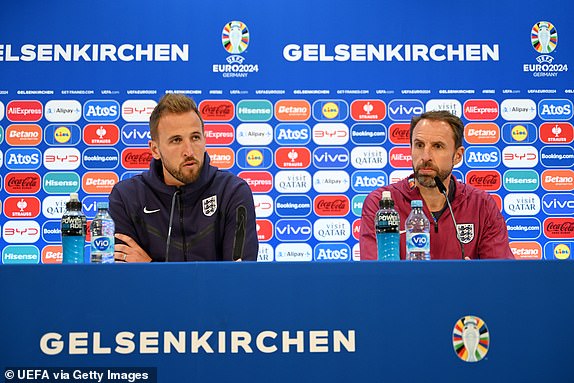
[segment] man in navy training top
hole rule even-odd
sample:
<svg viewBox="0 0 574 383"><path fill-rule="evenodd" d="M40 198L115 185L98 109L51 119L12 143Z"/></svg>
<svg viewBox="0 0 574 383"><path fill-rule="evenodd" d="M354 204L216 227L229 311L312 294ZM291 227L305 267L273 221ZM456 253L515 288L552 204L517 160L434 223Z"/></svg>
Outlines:
<svg viewBox="0 0 574 383"><path fill-rule="evenodd" d="M210 164L210 159L207 153L203 121L195 102L187 96L167 93L159 102L150 116L150 129L151 139L148 144L153 157L149 170L116 184L109 197L110 211L116 226L115 260L129 262L237 261L257 260L258 246L254 203L252 192L245 181L229 172L220 170Z"/></svg>
<svg viewBox="0 0 574 383"><path fill-rule="evenodd" d="M423 211L431 223L430 238L431 247L430 252L431 259L462 259L461 246L457 238L456 230L443 194L439 192L434 177L438 176L446 188L465 253L465 259L514 258L509 246L507 227L505 221L492 197L485 192L456 180L452 173L452 168L463 159L462 138L464 134L464 125L458 117L447 111L432 111L413 118L410 125L410 142L414 174L394 184L381 187L369 194L363 204L360 232L360 255L362 260L377 260L376 235L374 229L374 219L383 190L389 190L400 217L400 258L405 260L406 248L405 222L411 210L411 200L418 199L423 201Z"/></svg>

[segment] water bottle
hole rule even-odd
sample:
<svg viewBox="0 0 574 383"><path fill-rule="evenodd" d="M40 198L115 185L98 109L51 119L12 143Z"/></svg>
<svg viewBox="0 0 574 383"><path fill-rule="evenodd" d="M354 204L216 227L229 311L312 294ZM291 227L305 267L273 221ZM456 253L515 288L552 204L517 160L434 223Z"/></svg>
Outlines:
<svg viewBox="0 0 574 383"><path fill-rule="evenodd" d="M71 193L69 200L66 204L66 210L61 219L61 233L63 257L62 263L84 263L84 248L87 229L87 221L85 216L82 212L82 203L79 201L77 193Z"/></svg>
<svg viewBox="0 0 574 383"><path fill-rule="evenodd" d="M405 223L406 235L406 260L430 260L430 223L422 209L423 205L422 200L411 200L411 207L412 209Z"/></svg>
<svg viewBox="0 0 574 383"><path fill-rule="evenodd" d="M400 260L399 249L399 236L400 218L398 213L394 208L394 201L392 200L390 191L383 191L382 198L379 202L380 209L377 212L375 216L375 229L377 242L378 258L379 261L394 260Z"/></svg>
<svg viewBox="0 0 574 383"><path fill-rule="evenodd" d="M91 263L114 263L114 242L115 224L108 211L108 202L98 202L96 206L98 211L90 226L91 242Z"/></svg>

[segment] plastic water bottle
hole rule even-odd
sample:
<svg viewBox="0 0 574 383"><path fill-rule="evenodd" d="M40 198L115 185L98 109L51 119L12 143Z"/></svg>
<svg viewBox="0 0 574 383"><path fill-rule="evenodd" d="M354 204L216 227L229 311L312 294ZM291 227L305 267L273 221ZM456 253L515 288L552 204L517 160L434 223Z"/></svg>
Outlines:
<svg viewBox="0 0 574 383"><path fill-rule="evenodd" d="M108 202L98 202L97 207L98 211L90 226L91 242L91 263L114 263L114 242L115 224L108 211Z"/></svg>
<svg viewBox="0 0 574 383"><path fill-rule="evenodd" d="M406 235L406 260L430 260L430 223L422 210L423 204L421 200L411 200L411 207L412 209L405 223Z"/></svg>
<svg viewBox="0 0 574 383"><path fill-rule="evenodd" d="M87 228L87 221L85 216L82 212L82 203L79 201L77 193L71 193L69 200L66 204L66 211L63 215L61 221L61 233L63 257L62 263L84 263L84 250Z"/></svg>
<svg viewBox="0 0 574 383"><path fill-rule="evenodd" d="M399 249L399 236L400 218L398 213L394 208L394 201L392 200L390 191L383 191L382 198L379 202L380 209L377 212L375 216L375 229L377 242L378 258L379 261L394 260L400 260Z"/></svg>

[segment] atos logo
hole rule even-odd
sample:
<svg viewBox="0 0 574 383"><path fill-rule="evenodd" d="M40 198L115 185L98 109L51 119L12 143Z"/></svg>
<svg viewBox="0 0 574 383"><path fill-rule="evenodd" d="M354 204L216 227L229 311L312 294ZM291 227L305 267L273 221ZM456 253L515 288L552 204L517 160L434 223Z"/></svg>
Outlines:
<svg viewBox="0 0 574 383"><path fill-rule="evenodd" d="M463 106L464 117L469 120L482 120L491 121L496 119L499 115L499 108L498 103L494 100L484 100L472 99L466 101Z"/></svg>
<svg viewBox="0 0 574 383"><path fill-rule="evenodd" d="M256 229L257 233L258 241L269 241L273 236L273 225L271 221L264 219L257 219L256 222Z"/></svg>
<svg viewBox="0 0 574 383"><path fill-rule="evenodd" d="M534 170L509 170L505 172L503 177L504 181L504 188L509 191L513 192L517 192L534 191L538 189L540 183L539 180L538 172Z"/></svg>
<svg viewBox="0 0 574 383"><path fill-rule="evenodd" d="M9 148L5 153L5 163L6 167L10 170L34 170L39 168L41 164L40 160L41 156L40 150L35 148Z"/></svg>
<svg viewBox="0 0 574 383"><path fill-rule="evenodd" d="M574 194L570 193L547 193L542 198L542 208L544 213L548 215L574 215Z"/></svg>
<svg viewBox="0 0 574 383"><path fill-rule="evenodd" d="M42 130L40 126L35 124L11 124L6 130L6 143L12 146L35 146L41 143L42 137Z"/></svg>
<svg viewBox="0 0 574 383"><path fill-rule="evenodd" d="M69 193L76 192L80 189L81 184L80 179L80 175L76 172L68 172L58 171L56 172L49 172L44 174L43 183L42 187L45 192L49 194L64 194L69 195Z"/></svg>
<svg viewBox="0 0 574 383"><path fill-rule="evenodd" d="M293 147L283 147L285 148L280 148L275 151L275 163L278 168L285 169L295 169L308 168L311 163L311 154L310 150L304 147L303 148Z"/></svg>
<svg viewBox="0 0 574 383"><path fill-rule="evenodd" d="M322 241L327 241L344 242L350 237L351 233L351 227L350 223L346 219L340 218L321 218L314 221L313 232L314 236L317 240Z"/></svg>
<svg viewBox="0 0 574 383"><path fill-rule="evenodd" d="M362 210L364 202L367 196L363 194L364 195L357 195L353 196L353 198L351 202L352 213L357 217L361 217L362 213Z"/></svg>
<svg viewBox="0 0 574 383"><path fill-rule="evenodd" d="M571 123L563 122L554 122L550 123L544 123L540 125L539 130L540 140L545 143L552 144L568 144L574 142L574 128Z"/></svg>
<svg viewBox="0 0 574 383"><path fill-rule="evenodd" d="M2 236L4 240L8 243L33 243L37 242L40 238L40 228L39 224L35 221L31 220L23 220L19 221L13 220L9 220L3 225L2 230Z"/></svg>
<svg viewBox="0 0 574 383"><path fill-rule="evenodd" d="M111 169L115 169L119 164L119 153L116 149L112 148L87 148L83 153L82 159L84 167L90 170Z"/></svg>
<svg viewBox="0 0 574 383"><path fill-rule="evenodd" d="M17 197L9 197L5 199L4 204L4 215L9 218L18 219L32 219L38 217L40 213L40 202L38 198L29 196L19 196Z"/></svg>
<svg viewBox="0 0 574 383"><path fill-rule="evenodd" d="M309 215L312 211L313 206L310 197L303 195L281 195L276 198L275 203L275 210L278 216L283 217L305 217Z"/></svg>
<svg viewBox="0 0 574 383"><path fill-rule="evenodd" d="M563 121L570 120L573 115L573 105L571 101L567 99L543 99L538 104L538 113L542 120L550 120Z"/></svg>
<svg viewBox="0 0 574 383"><path fill-rule="evenodd" d="M384 101L373 99L368 100L356 100L351 103L351 116L354 120L361 121L381 121L385 118L386 114L386 107Z"/></svg>
<svg viewBox="0 0 574 383"><path fill-rule="evenodd" d="M529 144L535 142L537 138L537 127L532 123L505 123L502 128L502 138L505 143L512 144Z"/></svg>
<svg viewBox="0 0 574 383"><path fill-rule="evenodd" d="M15 173L9 173L5 176L4 183L4 188L7 193L12 194L35 194L40 191L41 185L41 179L39 174L35 173L25 173L21 172Z"/></svg>
<svg viewBox="0 0 574 383"><path fill-rule="evenodd" d="M206 145L228 145L232 144L235 138L235 132L233 126L229 124L206 124L204 128L204 136L205 134Z"/></svg>
<svg viewBox="0 0 574 383"><path fill-rule="evenodd" d="M500 189L501 185L501 178L500 173L494 170L470 170L466 175L466 183L479 189L487 191L496 191Z"/></svg>
<svg viewBox="0 0 574 383"><path fill-rule="evenodd" d="M306 145L310 142L311 138L311 130L308 124L300 123L301 124L294 123L281 123L276 126L275 131L275 141L280 145Z"/></svg>
<svg viewBox="0 0 574 383"><path fill-rule="evenodd" d="M313 103L312 108L312 113L315 120L320 121L343 121L347 119L349 114L349 107L347 103L343 100L318 100Z"/></svg>
<svg viewBox="0 0 574 383"><path fill-rule="evenodd" d="M364 171L356 171L352 174L351 179L351 186L354 191L358 193L368 193L378 188L388 184L387 175L383 171L379 170L366 170Z"/></svg>
<svg viewBox="0 0 574 383"><path fill-rule="evenodd" d="M82 199L83 211L87 219L93 219L97 212L97 202L107 202L108 200L107 196L89 195Z"/></svg>
<svg viewBox="0 0 574 383"><path fill-rule="evenodd" d="M389 138L390 142L397 145L401 145L405 144L406 145L410 144L410 124L404 123L393 123L389 128Z"/></svg>
<svg viewBox="0 0 574 383"><path fill-rule="evenodd" d="M534 168L538 163L538 152L536 148L532 146L505 146L502 153L503 159L503 163L506 167L513 168Z"/></svg>
<svg viewBox="0 0 574 383"><path fill-rule="evenodd" d="M414 116L422 114L424 111L424 106L422 101L414 99L398 99L390 101L388 108L388 112L389 118L393 121L410 121Z"/></svg>
<svg viewBox="0 0 574 383"><path fill-rule="evenodd" d="M130 122L148 122L151 114L157 104L157 102L153 100L126 100L122 105L122 117L125 121Z"/></svg>
<svg viewBox="0 0 574 383"><path fill-rule="evenodd" d="M204 121L219 121L226 122L231 120L235 117L234 105L231 101L227 100L204 100L199 103L198 108Z"/></svg>
<svg viewBox="0 0 574 383"><path fill-rule="evenodd" d="M80 166L81 162L81 155L78 149L74 148L64 147L59 147L57 148L49 148L44 152L43 159L44 166L49 170L75 170Z"/></svg>
<svg viewBox="0 0 574 383"><path fill-rule="evenodd" d="M574 238L574 218L570 217L551 217L544 220L544 233L547 238L556 239L554 238L566 239L570 239Z"/></svg>
<svg viewBox="0 0 574 383"><path fill-rule="evenodd" d="M2 251L2 264L38 264L40 259L40 255L39 250L36 246L28 245L10 245L5 247Z"/></svg>
<svg viewBox="0 0 574 383"><path fill-rule="evenodd" d="M574 148L571 146L560 146L544 146L540 151L540 160L543 166L547 167L558 168L571 168L574 164Z"/></svg>
<svg viewBox="0 0 574 383"><path fill-rule="evenodd" d="M511 217L506 222L509 238L513 240L534 240L538 238L541 234L542 230L542 226L540 222L537 218L519 218Z"/></svg>
<svg viewBox="0 0 574 383"><path fill-rule="evenodd" d="M349 189L350 185L350 179L347 171L323 171L316 171L313 177L313 186L316 191L320 193L345 193Z"/></svg>
<svg viewBox="0 0 574 383"><path fill-rule="evenodd" d="M351 140L354 144L361 145L371 145L382 144L386 141L387 137L386 127L382 124L375 124L373 123L369 124L363 123L365 124L354 124L351 128Z"/></svg>
<svg viewBox="0 0 574 383"><path fill-rule="evenodd" d="M37 122L42 118L43 114L43 108L42 104L38 101L34 100L15 100L9 102L6 107L6 116L9 121L16 122Z"/></svg>
<svg viewBox="0 0 574 383"><path fill-rule="evenodd" d="M483 147L471 146L467 148L464 154L466 163L468 167L473 168L490 168L499 166L501 161L500 156L501 158L500 152L498 148L493 146L485 146Z"/></svg>
<svg viewBox="0 0 574 383"><path fill-rule="evenodd" d="M84 119L89 122L114 122L119 118L119 114L120 106L118 102L114 100L90 100L83 104L83 111Z"/></svg>
<svg viewBox="0 0 574 383"><path fill-rule="evenodd" d="M243 147L238 150L236 156L237 156L236 161L239 168L244 169L266 169L270 168L273 164L273 152L268 148L263 147L255 148L247 148Z"/></svg>
<svg viewBox="0 0 574 383"><path fill-rule="evenodd" d="M275 181L275 189L280 193L294 194L303 193L307 193L311 189L312 185L312 181L311 174L306 171L280 171L275 174L274 183Z"/></svg>
<svg viewBox="0 0 574 383"><path fill-rule="evenodd" d="M291 243L287 244L280 244L276 247L275 252L275 260L278 262L307 262L312 261L313 257L312 249L310 245L303 243Z"/></svg>
<svg viewBox="0 0 574 383"><path fill-rule="evenodd" d="M149 148L147 147L145 148L127 148L122 151L121 156L121 163L124 168L129 169L148 169L152 158L152 154Z"/></svg>
<svg viewBox="0 0 574 383"><path fill-rule="evenodd" d="M544 250L545 259L549 260L554 259L561 260L572 259L572 252L574 249L574 242L570 241L566 241L560 242L553 241L545 243Z"/></svg>
<svg viewBox="0 0 574 383"><path fill-rule="evenodd" d="M47 144L51 146L60 146L64 145L69 146L75 146L80 142L82 133L80 127L75 124L50 124L46 126L44 134L44 139Z"/></svg>
<svg viewBox="0 0 574 383"><path fill-rule="evenodd" d="M82 107L79 101L73 100L51 100L46 103L45 110L45 117L48 121L53 122L73 122L77 121L81 118L82 114Z"/></svg>
<svg viewBox="0 0 574 383"><path fill-rule="evenodd" d="M502 118L508 121L530 121L536 118L536 104L533 100L529 99L506 99L502 101L500 108L501 112Z"/></svg>
<svg viewBox="0 0 574 383"><path fill-rule="evenodd" d="M256 218L270 217L273 213L273 202L272 198L268 195L260 194L254 194L253 196Z"/></svg>
<svg viewBox="0 0 574 383"><path fill-rule="evenodd" d="M278 240L288 242L304 242L308 241L311 237L312 233L312 227L311 222L305 219L281 219L276 222L275 229L275 235Z"/></svg>
<svg viewBox="0 0 574 383"><path fill-rule="evenodd" d="M317 123L313 128L312 133L313 137L313 141L318 145L323 145L327 146L332 145L345 145L349 140L349 131L348 126L342 123Z"/></svg>
<svg viewBox="0 0 574 383"><path fill-rule="evenodd" d="M314 166L320 169L342 169L346 168L349 164L350 158L348 150L344 147L319 147L314 150L313 155L313 162Z"/></svg>
<svg viewBox="0 0 574 383"><path fill-rule="evenodd" d="M315 213L319 216L345 216L349 213L350 209L350 202L348 197L344 195L320 195L315 197L314 204L314 209Z"/></svg>
<svg viewBox="0 0 574 383"><path fill-rule="evenodd" d="M574 171L570 170L563 170L554 169L543 171L541 177L542 186L545 190L552 191L570 191L574 190Z"/></svg>
<svg viewBox="0 0 574 383"><path fill-rule="evenodd" d="M105 145L109 146L117 144L119 141L119 129L117 125L113 124L89 124L84 127L83 134L83 139L86 144L91 145Z"/></svg>
<svg viewBox="0 0 574 383"><path fill-rule="evenodd" d="M534 216L540 212L540 200L539 196L533 193L513 193L507 194L504 198L504 211L513 216Z"/></svg>
<svg viewBox="0 0 574 383"><path fill-rule="evenodd" d="M306 100L279 100L275 105L275 116L278 121L305 121L309 119L311 114L311 107L310 103Z"/></svg>
<svg viewBox="0 0 574 383"><path fill-rule="evenodd" d="M315 247L314 252L314 261L351 261L351 251L350 247L346 244L342 243L320 243Z"/></svg>
<svg viewBox="0 0 574 383"><path fill-rule="evenodd" d="M121 132L121 140L125 145L130 146L148 146L148 143L151 138L150 129L148 124L127 124L122 127Z"/></svg>
<svg viewBox="0 0 574 383"><path fill-rule="evenodd" d="M253 193L266 193L272 190L273 186L273 178L272 174L268 172L249 171L239 172L238 177L239 177L246 181L250 188Z"/></svg>
<svg viewBox="0 0 574 383"><path fill-rule="evenodd" d="M45 242L52 243L61 243L61 228L59 220L46 220L42 226L42 238Z"/></svg>
<svg viewBox="0 0 574 383"><path fill-rule="evenodd" d="M242 123L237 127L236 132L236 137L237 141L240 145L249 146L267 146L272 142L273 138L273 129L270 124L262 123Z"/></svg>
<svg viewBox="0 0 574 383"><path fill-rule="evenodd" d="M510 248L515 259L524 260L538 260L542 259L542 249L539 243L533 242L510 242Z"/></svg>
<svg viewBox="0 0 574 383"><path fill-rule="evenodd" d="M392 147L389 153L389 157L390 165L394 168L412 168L412 158L411 151L410 147Z"/></svg>
<svg viewBox="0 0 574 383"><path fill-rule="evenodd" d="M355 168L360 169L380 169L387 165L387 151L383 147L373 146L367 146L363 147L356 147L352 149L351 154L351 163Z"/></svg>
<svg viewBox="0 0 574 383"><path fill-rule="evenodd" d="M498 142L500 138L500 130L497 124L493 123L486 122L484 123L469 123L465 126L464 133L464 137L466 141L470 144L494 144Z"/></svg>

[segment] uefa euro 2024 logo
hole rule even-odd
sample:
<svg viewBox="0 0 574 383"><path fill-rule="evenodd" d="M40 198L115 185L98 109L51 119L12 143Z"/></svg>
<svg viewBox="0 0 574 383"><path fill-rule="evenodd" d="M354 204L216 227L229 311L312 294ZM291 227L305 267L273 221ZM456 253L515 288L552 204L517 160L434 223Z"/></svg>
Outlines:
<svg viewBox="0 0 574 383"><path fill-rule="evenodd" d="M539 21L531 28L530 39L532 46L540 55L536 58L537 64L523 64L523 72L532 72L533 77L557 77L559 72L566 72L568 69L567 64L563 64L553 63L554 59L550 54L556 50L558 42L558 35L556 27L551 22L545 21Z"/></svg>
<svg viewBox="0 0 574 383"><path fill-rule="evenodd" d="M227 64L213 64L213 72L218 73L222 73L222 77L247 77L248 74L259 70L258 64L244 64L245 59L243 55L246 51L250 42L250 33L246 24L241 21L230 21L224 25L221 36L221 42L225 50L232 55L226 58Z"/></svg>

